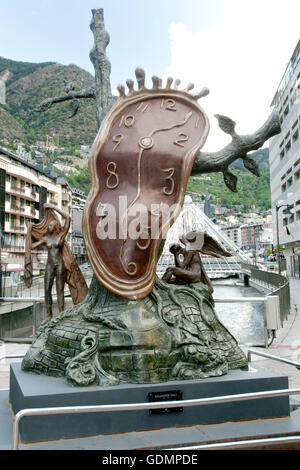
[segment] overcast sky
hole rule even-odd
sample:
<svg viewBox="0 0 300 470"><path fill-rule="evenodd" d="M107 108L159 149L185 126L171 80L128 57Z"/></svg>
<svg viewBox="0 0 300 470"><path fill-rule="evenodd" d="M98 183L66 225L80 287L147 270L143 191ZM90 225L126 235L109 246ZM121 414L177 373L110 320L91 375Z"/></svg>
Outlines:
<svg viewBox="0 0 300 470"><path fill-rule="evenodd" d="M211 131L205 150L216 150L229 140L216 126L215 113L228 115L237 122L237 133L250 133L260 126L269 115L271 101L300 35L300 0L294 0L92 0L0 0L1 33L0 38L0 56L12 59L32 62L53 61L65 64L73 63L93 73L92 65L89 60L89 52L93 44L93 37L89 27L91 16L91 8L104 7L105 24L111 39L107 52L112 65L112 87L125 82L127 78L134 77L135 66L141 66L146 70L149 86L151 75L179 77L184 85L194 81L197 90L206 85L212 93L200 102L211 122Z"/></svg>

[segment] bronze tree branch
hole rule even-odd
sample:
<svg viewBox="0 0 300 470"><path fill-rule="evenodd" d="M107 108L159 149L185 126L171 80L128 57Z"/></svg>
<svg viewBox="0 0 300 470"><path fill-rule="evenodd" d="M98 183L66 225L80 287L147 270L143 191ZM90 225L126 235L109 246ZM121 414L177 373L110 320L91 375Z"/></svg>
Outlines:
<svg viewBox="0 0 300 470"><path fill-rule="evenodd" d="M224 116L216 115L221 129L232 136L232 141L226 146L218 152L199 152L195 159L192 171L193 174L204 173L223 172L225 183L232 191L236 191L236 176L228 171L228 166L241 157L244 163L245 168L257 176L259 176L259 171L258 166L255 160L246 155L250 152L259 149L267 140L281 131L281 128L278 113L274 110L267 120L257 131L252 134L246 135L238 135L235 131L235 123L229 118Z"/></svg>

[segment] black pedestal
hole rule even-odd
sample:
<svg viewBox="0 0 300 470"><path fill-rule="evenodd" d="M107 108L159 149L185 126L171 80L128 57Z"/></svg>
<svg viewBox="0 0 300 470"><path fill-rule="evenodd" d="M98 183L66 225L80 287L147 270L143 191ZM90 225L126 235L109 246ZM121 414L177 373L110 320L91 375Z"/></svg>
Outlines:
<svg viewBox="0 0 300 470"><path fill-rule="evenodd" d="M158 384L132 384L109 387L100 387L76 388L61 378L54 378L21 371L20 363L11 364L10 382L10 400L14 414L22 409L50 407L138 403L147 402L163 393L169 395L172 400L181 395L183 400L282 389L288 388L288 378L271 371L256 367L254 371L230 371L226 376L199 380L175 381ZM135 411L55 415L24 417L20 423L20 434L22 442L32 442L91 436L101 434L109 434L202 424L209 424L289 416L289 397L285 396L211 405L186 407L182 410L153 412L147 410Z"/></svg>

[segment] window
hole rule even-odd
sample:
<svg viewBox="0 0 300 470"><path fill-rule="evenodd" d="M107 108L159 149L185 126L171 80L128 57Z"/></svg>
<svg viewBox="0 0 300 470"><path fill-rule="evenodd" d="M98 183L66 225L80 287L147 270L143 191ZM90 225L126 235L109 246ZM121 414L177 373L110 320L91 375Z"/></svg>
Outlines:
<svg viewBox="0 0 300 470"><path fill-rule="evenodd" d="M289 112L289 106L288 104L284 110L283 114L283 118L285 118Z"/></svg>
<svg viewBox="0 0 300 470"><path fill-rule="evenodd" d="M292 136L293 140L293 142L296 142L298 139L299 135L299 131L298 130L293 134L293 138Z"/></svg>
<svg viewBox="0 0 300 470"><path fill-rule="evenodd" d="M295 181L298 181L300 178L300 171L296 172L294 176L295 176Z"/></svg>
<svg viewBox="0 0 300 470"><path fill-rule="evenodd" d="M294 163L294 167L295 167L300 163L300 159L299 159Z"/></svg>

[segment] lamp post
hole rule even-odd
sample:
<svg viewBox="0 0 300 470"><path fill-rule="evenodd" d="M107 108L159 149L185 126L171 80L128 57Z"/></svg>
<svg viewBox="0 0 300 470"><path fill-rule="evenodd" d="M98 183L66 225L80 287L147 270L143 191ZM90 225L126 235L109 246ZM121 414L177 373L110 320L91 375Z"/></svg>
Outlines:
<svg viewBox="0 0 300 470"><path fill-rule="evenodd" d="M280 258L279 253L279 226L278 215L279 209L283 207L287 207L288 208L286 212L286 214L290 215L292 213L289 208L291 206L288 204L280 204L280 206L277 202L276 207L276 221L277 239L277 257L278 269L278 273L281 274Z"/></svg>

